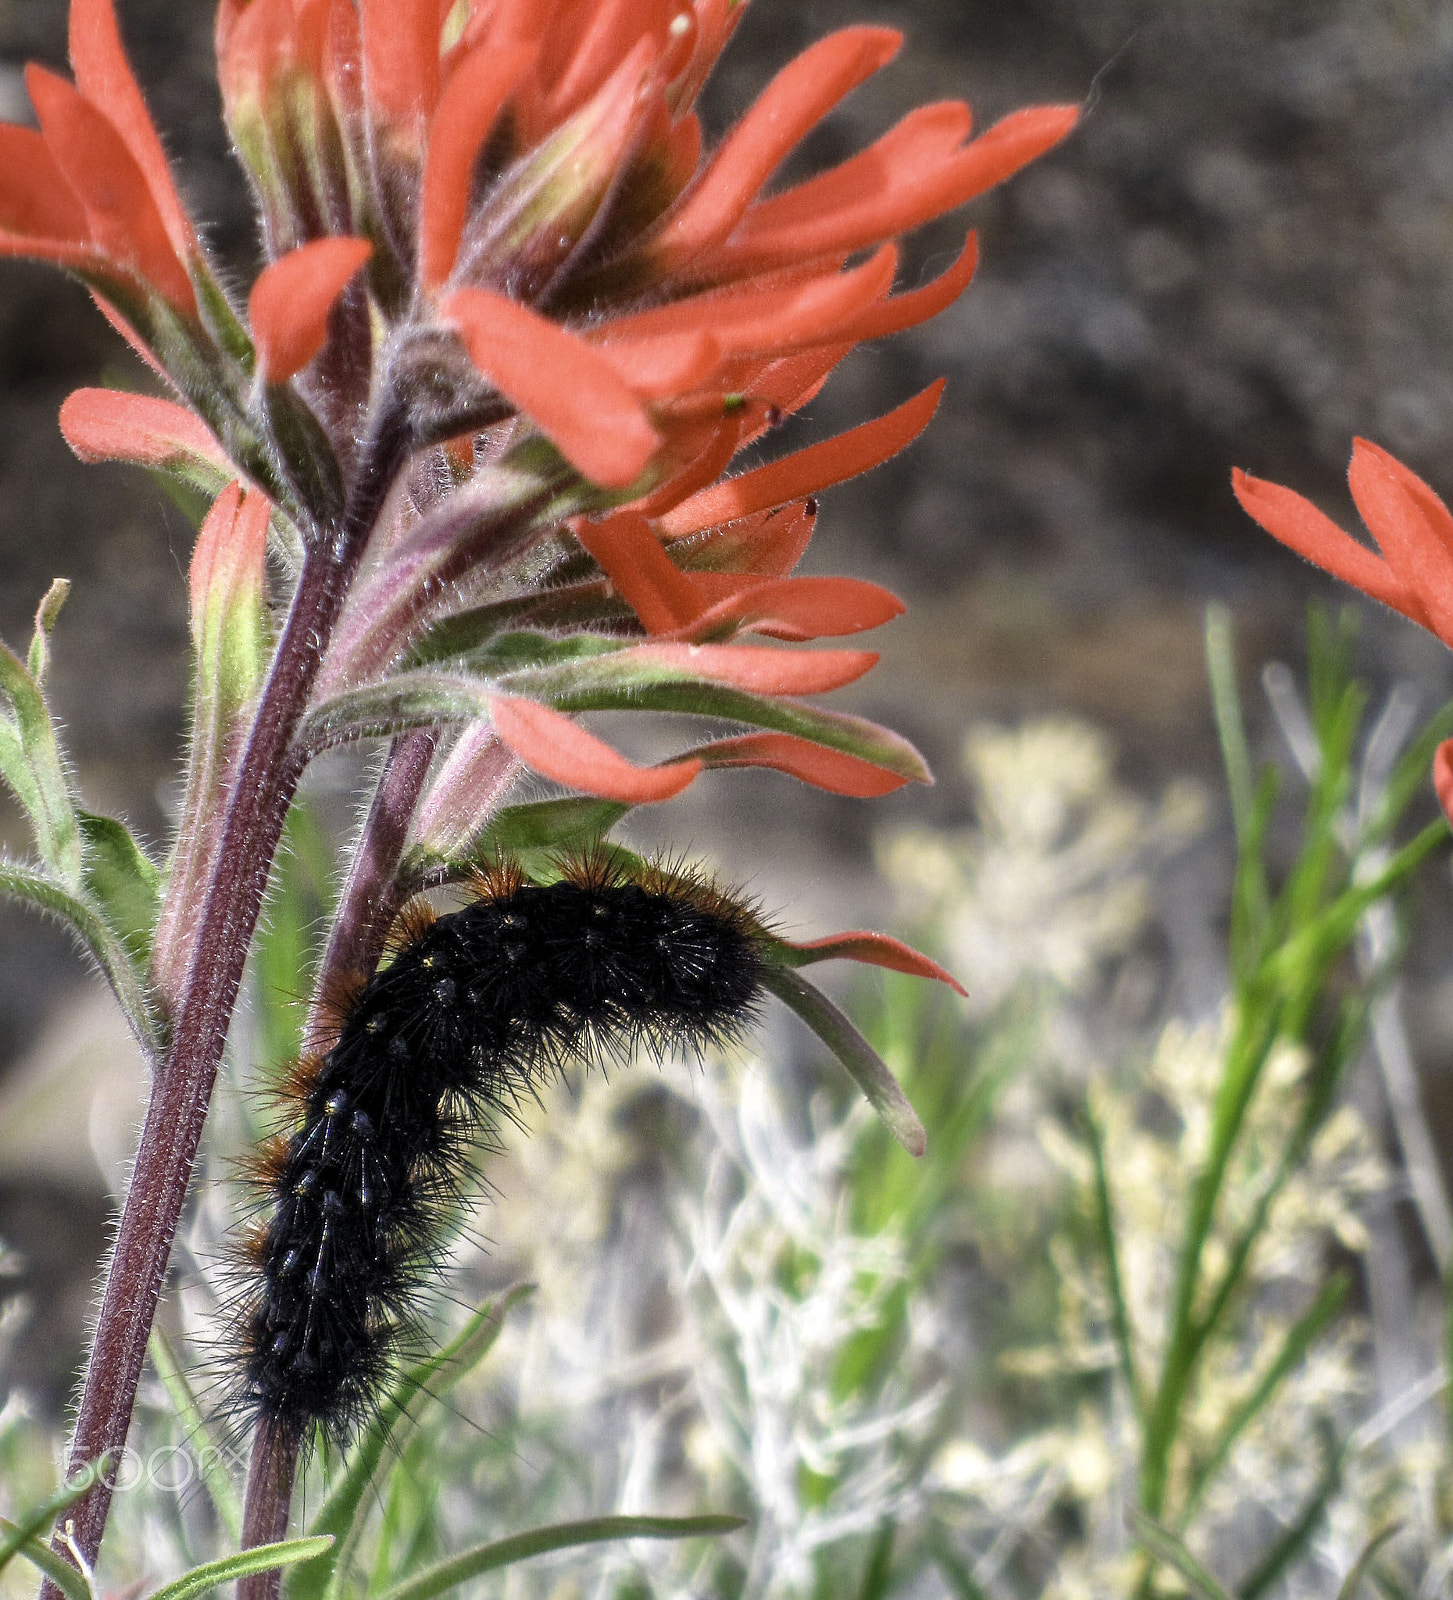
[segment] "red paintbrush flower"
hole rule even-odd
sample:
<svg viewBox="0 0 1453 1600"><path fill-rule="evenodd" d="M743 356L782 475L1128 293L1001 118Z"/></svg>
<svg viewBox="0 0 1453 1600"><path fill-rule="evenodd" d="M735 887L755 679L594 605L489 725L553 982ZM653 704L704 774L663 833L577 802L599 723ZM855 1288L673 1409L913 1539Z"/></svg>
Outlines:
<svg viewBox="0 0 1453 1600"><path fill-rule="evenodd" d="M1299 493L1238 471L1233 472L1233 488L1242 506L1265 530L1306 559L1419 624L1453 648L1453 516L1433 489L1388 453L1365 439L1356 439L1349 471L1349 483L1357 508L1377 544L1380 555L1359 543ZM1453 741L1447 741L1436 752L1433 771L1436 790L1446 812L1453 820Z"/></svg>
<svg viewBox="0 0 1453 1600"><path fill-rule="evenodd" d="M323 747L373 737L391 741L321 962L320 995L372 972L403 900L503 857L547 871L560 850L597 845L631 805L665 800L711 768L766 767L840 794L870 796L929 775L917 751L895 734L807 699L858 679L875 654L811 644L877 627L902 607L876 584L793 574L818 519L817 495L905 448L932 416L938 386L873 422L731 478L732 459L810 401L853 346L919 323L950 305L974 275L974 239L933 283L895 294L899 236L981 194L1062 139L1076 120L1069 106L1022 110L974 138L966 105L922 107L839 167L781 188L776 175L816 124L898 50L887 28L842 28L784 67L733 130L708 152L694 106L704 80L748 7L735 0L221 0L215 33L225 119L258 201L266 262L244 305L212 269L179 199L120 42L111 0L71 0L72 83L36 68L27 77L40 129L0 127L0 252L48 258L78 275L175 398L81 391L62 408L62 429L83 459L121 458L177 474L213 498L192 566L194 677L187 806L164 869L109 820L79 814L43 708L47 637L63 589L43 601L29 665L9 656L5 682L27 736L5 757L45 858L31 899L72 916L156 1062L155 1088L98 1326L72 1454L78 1470L123 1445L148 1331L244 964L297 780ZM797 967L839 956L946 980L935 964L876 934L775 947L762 981L828 1042L910 1150L924 1133L882 1061ZM704 719L712 726L656 765L638 765L576 719L607 710ZM245 1543L283 1538L298 1442L262 1427L247 1501ZM94 1560L111 1490L101 1481L68 1511L67 1552ZM1386 588L1442 631L1442 605L1402 576ZM528 771L579 793L510 805L511 790ZM243 1581L244 1600L275 1592L277 1572Z"/></svg>

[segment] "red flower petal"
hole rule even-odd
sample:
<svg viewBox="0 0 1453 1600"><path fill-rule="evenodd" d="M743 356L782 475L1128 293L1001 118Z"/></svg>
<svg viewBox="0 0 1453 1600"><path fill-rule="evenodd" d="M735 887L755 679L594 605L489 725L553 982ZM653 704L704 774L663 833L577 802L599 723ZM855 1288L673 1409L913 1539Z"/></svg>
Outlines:
<svg viewBox="0 0 1453 1600"><path fill-rule="evenodd" d="M857 798L876 798L906 785L907 779L861 758L820 746L797 736L772 732L758 732L718 741L697 748L689 753L708 767L765 767L779 771L827 791Z"/></svg>
<svg viewBox="0 0 1453 1600"><path fill-rule="evenodd" d="M712 603L733 591L744 573L766 578L785 577L796 567L810 542L817 516L815 501L767 513L759 513L721 528L671 541L669 547L692 573L693 580Z"/></svg>
<svg viewBox="0 0 1453 1600"><path fill-rule="evenodd" d="M332 237L308 242L267 266L257 279L249 296L248 311L262 376L270 383L283 383L311 361L326 342L329 316L341 292L372 254L372 247L367 240L348 237Z"/></svg>
<svg viewBox="0 0 1453 1600"><path fill-rule="evenodd" d="M875 467L905 447L928 425L945 385L941 379L913 399L889 413L817 445L703 491L665 515L660 521L667 535L679 535L800 499Z"/></svg>
<svg viewBox="0 0 1453 1600"><path fill-rule="evenodd" d="M722 267L736 273L769 269L780 261L856 249L909 230L968 201L1012 175L1064 138L1076 124L1079 109L1072 106L1033 107L1011 114L961 150L941 160L918 165L878 189L866 188L818 216L800 216L787 203L791 195L782 195L747 214L733 239L722 250Z"/></svg>
<svg viewBox="0 0 1453 1600"><path fill-rule="evenodd" d="M1357 542L1302 496L1287 488L1249 476L1238 469L1232 473L1232 488L1243 509L1266 531L1307 560L1421 624L1430 626L1422 603L1380 557Z"/></svg>
<svg viewBox="0 0 1453 1600"><path fill-rule="evenodd" d="M702 771L702 762L692 759L646 768L638 767L564 715L547 706L515 696L495 695L489 697L490 712L498 735L529 767L554 781L605 798L629 804L652 803L669 799L687 786Z"/></svg>
<svg viewBox="0 0 1453 1600"><path fill-rule="evenodd" d="M39 132L18 126L0 123L0 250L5 253L51 255L46 244L64 252L90 251L90 237L85 212L61 172Z"/></svg>
<svg viewBox="0 0 1453 1600"><path fill-rule="evenodd" d="M534 50L516 42L497 49L479 49L461 63L447 81L431 126L424 174L419 227L419 279L425 289L433 290L445 282L453 268L467 213L471 176L481 145L494 126L516 82L532 62Z"/></svg>
<svg viewBox="0 0 1453 1600"><path fill-rule="evenodd" d="M683 626L695 638L707 638L732 626L755 629L781 639L801 642L824 637L848 635L880 626L906 610L899 597L873 583L844 577L802 577L750 582L737 592L703 608Z"/></svg>
<svg viewBox="0 0 1453 1600"><path fill-rule="evenodd" d="M643 515L626 510L596 524L585 520L575 526L576 537L609 577L613 585L650 633L666 633L690 622L703 607L691 579L674 565Z"/></svg>
<svg viewBox="0 0 1453 1600"><path fill-rule="evenodd" d="M366 99L373 113L382 120L396 122L431 112L439 95L440 47L440 8L437 0L360 0Z"/></svg>
<svg viewBox="0 0 1453 1600"><path fill-rule="evenodd" d="M1435 752L1432 770L1435 790L1446 815L1453 821L1453 739L1440 744Z"/></svg>
<svg viewBox="0 0 1453 1600"><path fill-rule="evenodd" d="M51 155L85 211L90 236L102 254L144 279L177 308L191 315L196 308L191 281L174 249L143 172L114 125L67 81L33 64L26 69L26 83Z"/></svg>
<svg viewBox="0 0 1453 1600"><path fill-rule="evenodd" d="M875 340L923 323L946 309L968 288L976 270L978 257L977 236L971 232L957 261L935 280L917 290L898 295L879 306L870 307L839 331L856 342Z"/></svg>
<svg viewBox="0 0 1453 1600"><path fill-rule="evenodd" d="M462 289L449 295L440 309L458 325L472 361L482 374L545 433L584 476L608 488L624 488L634 482L662 443L643 408L601 353L548 319L504 297L479 289Z"/></svg>
<svg viewBox="0 0 1453 1600"><path fill-rule="evenodd" d="M234 602L249 589L259 594L264 580L267 534L272 503L255 489L244 492L242 484L233 480L214 501L198 533L189 572L190 613L193 637L200 650L209 621L221 628Z"/></svg>
<svg viewBox="0 0 1453 1600"><path fill-rule="evenodd" d="M698 388L709 380L720 363L720 348L716 338L699 329L595 346L633 393L644 399L667 400Z"/></svg>
<svg viewBox="0 0 1453 1600"><path fill-rule="evenodd" d="M697 645L664 642L641 645L621 653L621 657L656 662L687 675L765 695L794 696L827 692L854 681L871 669L879 658L875 652L838 650L810 651L776 649L768 646L734 645Z"/></svg>
<svg viewBox="0 0 1453 1600"><path fill-rule="evenodd" d="M546 97L546 118L553 125L564 121L600 88L643 36L656 35L657 50L665 48L668 16L661 5L643 7L642 0L591 0L573 57ZM654 9L655 15L641 15Z"/></svg>
<svg viewBox="0 0 1453 1600"><path fill-rule="evenodd" d="M1453 644L1453 530L1447 509L1429 487L1388 454L1364 439L1355 440L1348 480L1359 511L1377 541L1394 576L1418 598L1428 626L1446 643Z"/></svg>
<svg viewBox="0 0 1453 1600"><path fill-rule="evenodd" d="M901 43L901 35L891 29L856 27L844 29L817 42L782 70L728 136L685 203L658 238L651 253L668 267L679 267L728 237L760 189L795 145L849 92L890 60Z"/></svg>
<svg viewBox="0 0 1453 1600"><path fill-rule="evenodd" d="M199 459L225 474L234 471L213 434L192 410L164 399L95 388L81 388L69 395L60 410L60 427L65 440L82 461L122 460L153 468L170 468L188 459Z"/></svg>
<svg viewBox="0 0 1453 1600"><path fill-rule="evenodd" d="M79 90L102 111L121 136L141 171L176 257L184 262L197 248L196 234L177 193L165 153L123 49L112 0L71 0L69 19L69 52Z"/></svg>
<svg viewBox="0 0 1453 1600"><path fill-rule="evenodd" d="M844 323L854 321L890 289L898 260L894 246L886 245L853 271L815 276L804 282L689 297L667 306L612 321L600 330L607 339L629 338L706 328L722 350L735 354L787 351L823 342L834 336Z"/></svg>
<svg viewBox="0 0 1453 1600"><path fill-rule="evenodd" d="M765 240L785 230L819 223L863 202L898 193L961 149L972 128L972 112L963 102L942 102L916 108L874 143L842 163L753 206L737 238L743 242Z"/></svg>
<svg viewBox="0 0 1453 1600"><path fill-rule="evenodd" d="M289 80L298 72L313 80L324 76L331 11L330 0L222 0L218 10L215 33L218 75L230 119L240 102L266 100L278 91L285 91Z"/></svg>
<svg viewBox="0 0 1453 1600"><path fill-rule="evenodd" d="M710 431L708 445L650 495L639 501L636 508L649 518L679 504L692 495L716 482L740 447L742 440L741 416L726 418Z"/></svg>
<svg viewBox="0 0 1453 1600"><path fill-rule="evenodd" d="M941 966L903 942L889 936L869 931L850 931L818 940L801 943L783 941L791 951L808 954L808 962L830 959L848 959L942 982L964 996L968 991Z"/></svg>

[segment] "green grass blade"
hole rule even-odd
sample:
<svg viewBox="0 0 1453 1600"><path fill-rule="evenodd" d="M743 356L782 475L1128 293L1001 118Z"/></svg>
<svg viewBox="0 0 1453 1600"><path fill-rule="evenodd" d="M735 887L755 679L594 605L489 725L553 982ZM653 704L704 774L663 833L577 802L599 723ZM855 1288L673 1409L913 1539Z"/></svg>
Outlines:
<svg viewBox="0 0 1453 1600"><path fill-rule="evenodd" d="M1376 1557L1384 1546L1401 1530L1403 1523L1395 1522L1383 1528L1369 1541L1349 1572L1338 1592L1337 1600L1355 1600L1364 1581L1369 1575Z"/></svg>
<svg viewBox="0 0 1453 1600"><path fill-rule="evenodd" d="M1325 1285L1312 1304L1287 1332L1281 1347L1253 1390L1234 1411L1223 1426L1204 1465L1197 1473L1180 1520L1181 1527L1188 1524L1202 1493L1224 1464L1239 1437L1271 1400L1292 1370L1297 1366L1341 1309L1351 1286L1350 1276L1342 1271Z"/></svg>
<svg viewBox="0 0 1453 1600"><path fill-rule="evenodd" d="M27 1543L50 1528L56 1519L94 1485L99 1474L95 1464L86 1467L72 1477L64 1487L49 1498L16 1525L0 1518L0 1571L4 1568L16 1554L29 1554L22 1549ZM76 1570L66 1564L72 1574Z"/></svg>
<svg viewBox="0 0 1453 1600"><path fill-rule="evenodd" d="M1340 1485L1342 1468L1342 1449L1332 1441L1329 1428L1323 1430L1327 1458L1322 1477L1296 1518L1243 1582L1238 1592L1238 1600L1256 1600L1271 1591L1285 1572L1300 1556L1309 1544L1328 1502Z"/></svg>
<svg viewBox="0 0 1453 1600"><path fill-rule="evenodd" d="M442 1396L483 1359L497 1338L507 1313L533 1290L524 1284L480 1308L451 1343L413 1366L399 1377L369 1427L354 1446L345 1472L329 1494L309 1530L313 1535L332 1535L339 1541L332 1561L320 1562L294 1573L288 1587L289 1600L323 1600L324 1595L342 1585L360 1541L371 1501L369 1495L385 1453L391 1447L401 1452L416 1424L408 1407L420 1397Z"/></svg>
<svg viewBox="0 0 1453 1600"><path fill-rule="evenodd" d="M1205 648L1212 707L1223 759L1236 834L1239 842L1247 840L1253 814L1255 782L1237 682L1231 613L1225 605L1217 603L1207 607L1205 619Z"/></svg>
<svg viewBox="0 0 1453 1600"><path fill-rule="evenodd" d="M552 1525L494 1541L434 1565L418 1575L375 1596L372 1600L430 1600L477 1576L548 1552L584 1545L635 1538L679 1539L727 1534L745 1525L746 1518L710 1514L692 1517L610 1516Z"/></svg>
<svg viewBox="0 0 1453 1600"><path fill-rule="evenodd" d="M196 1567L153 1593L149 1600L189 1600L223 1583L253 1574L314 1560L332 1547L332 1538L305 1537L299 1539L257 1546Z"/></svg>
<svg viewBox="0 0 1453 1600"><path fill-rule="evenodd" d="M944 1531L936 1527L930 1535L928 1543L931 1558L955 1600L989 1600L987 1593L975 1579L968 1565L952 1548Z"/></svg>
<svg viewBox="0 0 1453 1600"><path fill-rule="evenodd" d="M1108 1284L1114 1337L1121 1370L1135 1415L1144 1425L1146 1404L1136 1361L1127 1300L1125 1295L1117 1241L1114 1210L1106 1164L1103 1136L1097 1120L1088 1104L1084 1107L1084 1121L1094 1169L1094 1221Z"/></svg>
<svg viewBox="0 0 1453 1600"><path fill-rule="evenodd" d="M1152 1557L1174 1569L1181 1577L1197 1600L1232 1600L1231 1596L1186 1548L1181 1540L1154 1520L1138 1510L1131 1509L1128 1514L1138 1542Z"/></svg>
<svg viewBox="0 0 1453 1600"><path fill-rule="evenodd" d="M6 1560L15 1554L29 1562L54 1583L68 1600L96 1600L93 1592L82 1573L73 1565L58 1555L33 1534L28 1537L16 1539L21 1530L4 1518L0 1518L0 1535L4 1536L6 1545L13 1545Z"/></svg>
<svg viewBox="0 0 1453 1600"><path fill-rule="evenodd" d="M869 1554L857 1600L886 1600L890 1590L893 1552L897 1529L896 1521L889 1517L880 1525Z"/></svg>
<svg viewBox="0 0 1453 1600"><path fill-rule="evenodd" d="M219 1519L233 1543L241 1544L242 1506L236 1485L224 1463L223 1454L209 1431L194 1393L163 1333L154 1326L148 1345L149 1356L182 1425L184 1441L193 1446L200 1475Z"/></svg>

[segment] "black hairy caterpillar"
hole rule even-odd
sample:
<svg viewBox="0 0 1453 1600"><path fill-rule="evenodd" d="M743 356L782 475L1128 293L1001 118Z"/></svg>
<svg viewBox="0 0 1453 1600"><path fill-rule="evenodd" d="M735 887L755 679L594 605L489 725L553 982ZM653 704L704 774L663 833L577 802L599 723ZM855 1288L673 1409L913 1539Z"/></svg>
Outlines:
<svg viewBox="0 0 1453 1600"><path fill-rule="evenodd" d="M762 993L763 953L770 936L753 912L700 876L600 855L565 862L560 880L540 887L508 867L478 880L476 900L452 914L407 913L395 937L395 959L352 996L339 1001L336 1041L326 1053L302 1062L291 1090L297 1120L257 1160L254 1177L273 1214L249 1244L252 1287L239 1314L240 1408L265 1425L302 1440L314 1423L329 1442L345 1446L370 1416L397 1350L416 1328L415 1302L437 1265L443 1222L468 1187L468 1153L537 1082L567 1061L701 1048L736 1038L752 1018Z"/></svg>

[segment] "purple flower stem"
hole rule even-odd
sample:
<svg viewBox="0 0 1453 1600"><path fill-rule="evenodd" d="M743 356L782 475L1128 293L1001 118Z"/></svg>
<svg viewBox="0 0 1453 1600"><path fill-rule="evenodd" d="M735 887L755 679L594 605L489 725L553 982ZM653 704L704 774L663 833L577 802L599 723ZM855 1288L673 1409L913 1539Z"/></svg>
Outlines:
<svg viewBox="0 0 1453 1600"><path fill-rule="evenodd" d="M166 1058L156 1074L132 1178L117 1232L79 1407L70 1460L72 1472L109 1453L118 1457L127 1437L153 1317L180 1217L249 947L289 805L300 773L291 744L361 556L407 448L402 415L386 406L376 423L340 524L310 546L232 790L212 878L200 910L199 924ZM109 1472L65 1514L75 1548L89 1565L96 1561L110 1506L115 1480ZM63 1600L58 1588L47 1579L40 1600ZM52 1547L64 1559L73 1559L60 1537Z"/></svg>

